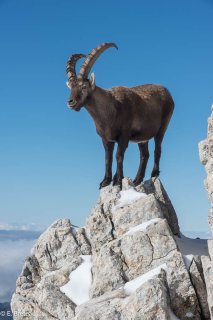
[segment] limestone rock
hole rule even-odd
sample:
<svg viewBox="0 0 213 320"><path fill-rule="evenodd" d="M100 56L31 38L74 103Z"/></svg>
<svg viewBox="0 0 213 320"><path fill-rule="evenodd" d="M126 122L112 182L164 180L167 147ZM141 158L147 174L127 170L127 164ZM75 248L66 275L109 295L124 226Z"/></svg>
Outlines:
<svg viewBox="0 0 213 320"><path fill-rule="evenodd" d="M164 270L162 270L161 273L150 279L142 285L128 298L126 298L124 302L125 306L122 310L122 320L137 319L143 319L150 320L154 319L163 320L169 319L170 313L170 300L168 290L168 286L166 278L166 274Z"/></svg>
<svg viewBox="0 0 213 320"><path fill-rule="evenodd" d="M148 225L145 230L132 230L132 232L124 234L121 238L117 239L106 244L100 249L99 253L94 256L93 263L93 283L91 287L91 296L98 296L102 294L107 290L113 290L118 288L127 281L131 280L142 274L163 263L168 259L172 251L177 249L176 244L172 236L166 220L160 219Z"/></svg>
<svg viewBox="0 0 213 320"><path fill-rule="evenodd" d="M160 207L158 202L153 194L147 195L142 193L143 196L137 199L132 203L128 203L124 206L121 202L114 206L112 211L108 213L112 218L114 230L114 236L119 237L131 228L140 224L156 218L164 218L163 212ZM124 195L126 191L122 191Z"/></svg>
<svg viewBox="0 0 213 320"><path fill-rule="evenodd" d="M213 318L213 273L212 262L209 257L205 256L203 256L201 257L203 270L207 291L207 296L209 309L211 317L212 320Z"/></svg>
<svg viewBox="0 0 213 320"><path fill-rule="evenodd" d="M138 288L132 292L127 292L124 287L105 294L100 297L92 299L87 303L76 308L76 320L88 319L89 320L111 320L118 319L116 320L143 319L150 320L155 319L164 320L169 319L170 312L168 289L166 279L166 274L163 269L159 274L146 281Z"/></svg>
<svg viewBox="0 0 213 320"><path fill-rule="evenodd" d="M176 240L180 235L177 217L170 200L159 179L152 179L146 182L141 186L135 189L130 179L124 178L123 183L123 188L109 186L100 190L100 196L95 207L88 216L85 228L74 228L68 219L60 219L50 226L40 237L32 250L32 254L25 262L22 272L17 281L17 287L12 300L12 310L23 310L25 316L17 315L16 320L41 320L45 319L72 320L125 320L138 319L150 320L154 319L165 320L177 317L182 320L192 319L197 320L201 319L206 310L207 299L206 295L196 293L200 288L205 289L201 265L191 265L190 274L188 271ZM92 262L92 269L87 269L92 278L88 288L88 296L77 301L75 297L76 291L74 284L80 278L84 279L85 275L81 270L86 266L86 259L81 259L87 255L91 256ZM86 290L83 286L82 293Z"/></svg>
<svg viewBox="0 0 213 320"><path fill-rule="evenodd" d="M211 204L212 206L213 202L213 111L212 113L208 120L208 124L207 139L204 140L199 143L199 154L201 163L205 166L207 177L205 181L205 186L207 190Z"/></svg>
<svg viewBox="0 0 213 320"><path fill-rule="evenodd" d="M209 306L208 308L207 297L207 293L205 281L203 273L203 269L202 265L201 258L200 256L194 256L189 271L191 279L191 281L195 289L198 299L201 311L201 313L204 319L210 319Z"/></svg>
<svg viewBox="0 0 213 320"><path fill-rule="evenodd" d="M88 302L81 305L76 308L76 313L75 320L97 320L95 319L104 320L121 320L122 300L127 296L122 288L121 290L117 290L108 292L102 296L97 298L92 299Z"/></svg>
<svg viewBox="0 0 213 320"><path fill-rule="evenodd" d="M173 206L168 196L168 195L159 179L154 178L147 181L142 185L144 188L146 193L149 194L154 194L154 195L158 202L164 213L165 218L166 218L171 229L174 235L180 236L180 232L179 227L177 216Z"/></svg>
<svg viewBox="0 0 213 320"><path fill-rule="evenodd" d="M17 286L16 293L13 295L11 304L15 320L27 319L72 319L74 316L74 312L76 305L71 301L60 291L60 287L68 281L70 273L80 265L81 261L80 255L86 252L91 254L91 249L87 238L83 229L75 230L68 219L61 219L54 223L41 235L32 251L32 256L26 259L22 272L17 281ZM23 310L22 314L21 312L14 312L18 310Z"/></svg>
<svg viewBox="0 0 213 320"><path fill-rule="evenodd" d="M204 183L205 187L206 187L211 204L211 208L209 212L209 224L213 235L213 107L212 109L212 113L208 120L207 139L200 142L199 145L199 151L200 159L201 163L205 166L206 174L207 172L207 177ZM211 238L208 242L209 253L210 257L202 257L202 263L207 290L209 309L210 309L211 319L213 319L213 262L213 241Z"/></svg>
<svg viewBox="0 0 213 320"><path fill-rule="evenodd" d="M120 236L131 228L140 224L156 218L166 218L174 235L180 235L178 222L176 214L171 202L159 179L154 178L147 181L140 187L134 188L130 179L125 178L123 181L123 188L120 193L118 187L108 187L101 189L99 201L95 207L87 220L86 229L90 236L92 247L97 249L100 248L105 241L112 240Z"/></svg>

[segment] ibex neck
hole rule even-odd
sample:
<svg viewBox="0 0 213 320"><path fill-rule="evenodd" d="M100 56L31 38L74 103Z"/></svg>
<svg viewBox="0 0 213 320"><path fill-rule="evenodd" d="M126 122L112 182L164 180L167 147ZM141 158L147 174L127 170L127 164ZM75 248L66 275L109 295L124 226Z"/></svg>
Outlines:
<svg viewBox="0 0 213 320"><path fill-rule="evenodd" d="M86 106L85 107L92 117L95 122L104 123L102 122L108 121L110 116L112 116L115 112L115 110L113 102L113 98L111 92L107 90L105 90L99 87L96 87L90 100Z"/></svg>

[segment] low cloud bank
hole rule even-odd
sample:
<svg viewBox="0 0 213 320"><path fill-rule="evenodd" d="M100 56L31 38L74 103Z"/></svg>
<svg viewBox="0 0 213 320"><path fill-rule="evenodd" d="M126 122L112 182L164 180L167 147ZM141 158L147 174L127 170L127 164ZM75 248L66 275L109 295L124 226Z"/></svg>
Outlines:
<svg viewBox="0 0 213 320"><path fill-rule="evenodd" d="M30 255L30 251L37 238L39 237L40 233L35 231L5 230L0 230L0 252L1 256L0 261L0 303L10 301L12 294L15 290L16 284L16 280L21 271L24 262L26 257Z"/></svg>

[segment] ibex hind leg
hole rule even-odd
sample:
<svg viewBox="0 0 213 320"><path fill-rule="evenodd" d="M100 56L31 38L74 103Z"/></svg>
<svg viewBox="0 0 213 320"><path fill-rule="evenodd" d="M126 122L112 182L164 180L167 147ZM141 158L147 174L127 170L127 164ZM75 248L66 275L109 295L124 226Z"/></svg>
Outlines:
<svg viewBox="0 0 213 320"><path fill-rule="evenodd" d="M113 186L117 185L117 179L118 181L117 173L118 172L116 172L113 177Z"/></svg>
<svg viewBox="0 0 213 320"><path fill-rule="evenodd" d="M158 137L155 138L155 143L154 160L154 165L151 175L151 177L158 177L160 173L159 166L161 154L161 147L162 139L158 139Z"/></svg>
<svg viewBox="0 0 213 320"><path fill-rule="evenodd" d="M113 178L113 185L119 185L121 189L122 188L123 170L123 166L124 154L126 150L127 146L128 148L129 139L128 139L125 137L120 137L119 141L118 142L118 146L116 154L117 165L117 169L115 174Z"/></svg>
<svg viewBox="0 0 213 320"><path fill-rule="evenodd" d="M139 185L143 180L144 178L147 165L147 164L149 157L148 142L144 142L146 143L138 143L138 145L140 153L140 162L138 171L136 176L133 182L135 186Z"/></svg>
<svg viewBox="0 0 213 320"><path fill-rule="evenodd" d="M154 166L151 175L151 177L157 177L160 175L160 171L159 166L161 155L161 145L170 120L171 116L172 116L172 112L170 112L164 119L160 128L157 134L154 138L155 142L154 159Z"/></svg>

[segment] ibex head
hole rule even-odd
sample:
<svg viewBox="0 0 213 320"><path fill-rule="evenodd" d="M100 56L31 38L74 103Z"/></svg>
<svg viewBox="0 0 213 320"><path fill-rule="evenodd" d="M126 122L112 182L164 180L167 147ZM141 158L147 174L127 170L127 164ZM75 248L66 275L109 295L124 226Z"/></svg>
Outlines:
<svg viewBox="0 0 213 320"><path fill-rule="evenodd" d="M89 73L94 63L104 50L110 47L114 47L118 49L115 43L105 43L92 50L90 54L87 56L83 54L75 54L70 57L67 63L67 67L66 69L68 77L67 86L71 89L71 93L70 97L68 101L68 106L78 112L84 105L86 105L92 94L95 89L95 76L93 72L88 80ZM76 75L75 66L77 61L85 56L86 58L80 70L78 75Z"/></svg>

